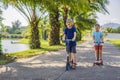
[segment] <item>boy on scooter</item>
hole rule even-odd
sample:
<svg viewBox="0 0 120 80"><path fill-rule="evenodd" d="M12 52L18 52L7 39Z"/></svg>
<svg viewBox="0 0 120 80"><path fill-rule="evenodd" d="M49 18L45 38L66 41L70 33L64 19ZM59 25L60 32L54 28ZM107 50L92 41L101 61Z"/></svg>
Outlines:
<svg viewBox="0 0 120 80"><path fill-rule="evenodd" d="M74 25L74 23L72 19L67 19L66 22L67 28L65 28L63 38L64 41L66 41L66 51L68 54L69 59L69 63L72 69L75 69L76 63L76 29ZM69 41L67 41L68 39ZM70 41L70 40L71 40L72 41Z"/></svg>
<svg viewBox="0 0 120 80"><path fill-rule="evenodd" d="M95 32L94 30L92 37L93 35L93 40L95 44L94 43L95 54L96 60L94 64L101 64L102 65L103 64L102 57L102 49L103 45L102 47L103 39L103 34L100 30L100 25L99 24L95 24L94 26L95 30Z"/></svg>

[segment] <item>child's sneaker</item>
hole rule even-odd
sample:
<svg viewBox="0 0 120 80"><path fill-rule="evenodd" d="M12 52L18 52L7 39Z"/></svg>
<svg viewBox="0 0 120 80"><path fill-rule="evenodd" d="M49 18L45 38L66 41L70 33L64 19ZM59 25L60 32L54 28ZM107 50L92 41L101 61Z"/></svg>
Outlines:
<svg viewBox="0 0 120 80"><path fill-rule="evenodd" d="M100 58L99 62L102 66L103 64L103 60L101 59Z"/></svg>
<svg viewBox="0 0 120 80"><path fill-rule="evenodd" d="M96 64L100 62L96 60L94 63Z"/></svg>

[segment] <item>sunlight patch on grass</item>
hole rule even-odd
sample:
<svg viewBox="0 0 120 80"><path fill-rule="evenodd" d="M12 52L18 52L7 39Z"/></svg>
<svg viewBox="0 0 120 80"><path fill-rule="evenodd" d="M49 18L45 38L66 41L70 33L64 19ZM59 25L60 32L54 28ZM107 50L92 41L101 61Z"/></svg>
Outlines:
<svg viewBox="0 0 120 80"><path fill-rule="evenodd" d="M110 39L108 40L107 41L113 44L120 49L120 39Z"/></svg>

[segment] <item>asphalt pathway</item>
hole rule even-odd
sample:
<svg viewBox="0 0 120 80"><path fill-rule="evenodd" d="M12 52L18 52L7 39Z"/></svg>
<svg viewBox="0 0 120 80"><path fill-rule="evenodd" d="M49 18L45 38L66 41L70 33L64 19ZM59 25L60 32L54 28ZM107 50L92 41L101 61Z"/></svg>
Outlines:
<svg viewBox="0 0 120 80"><path fill-rule="evenodd" d="M66 60L66 54L65 49L57 51L52 52L48 52L48 53L36 56L29 58L24 59L20 59L15 62L4 65L0 65L0 80L120 80L120 49L117 48L113 45L107 42L105 42L103 50L103 55L104 65L102 66L93 66L93 62L95 61L93 45L94 44L90 41L87 42L77 46L77 66L76 70L72 70L68 71L65 70Z"/></svg>

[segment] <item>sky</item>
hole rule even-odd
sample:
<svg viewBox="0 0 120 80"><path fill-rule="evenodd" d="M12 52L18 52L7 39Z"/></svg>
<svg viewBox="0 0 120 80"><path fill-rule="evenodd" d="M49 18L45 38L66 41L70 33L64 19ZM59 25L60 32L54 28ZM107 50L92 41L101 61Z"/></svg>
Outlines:
<svg viewBox="0 0 120 80"><path fill-rule="evenodd" d="M110 14L107 14L97 13L98 18L97 19L98 23L101 25L105 24L106 23L112 22L119 23L120 25L120 0L109 0L109 5L107 5L107 10L108 10ZM3 20L3 24L5 24L7 26L12 26L12 24L11 23L17 20L18 20L22 23L21 26L26 26L29 24L27 22L21 14L16 10L10 6L7 10L3 10L3 18L6 20Z"/></svg>
<svg viewBox="0 0 120 80"><path fill-rule="evenodd" d="M17 21L15 20L19 20L21 22L21 26L27 26L28 24L25 18L15 9L11 6L9 6L5 11L4 9L2 15L4 19L4 20L1 22L7 26L12 26L12 24L10 23Z"/></svg>
<svg viewBox="0 0 120 80"><path fill-rule="evenodd" d="M120 24L120 0L109 0L109 5L107 5L107 9L110 14L105 14L97 13L98 19L97 20L99 24L103 25L103 24L111 22L118 23Z"/></svg>

